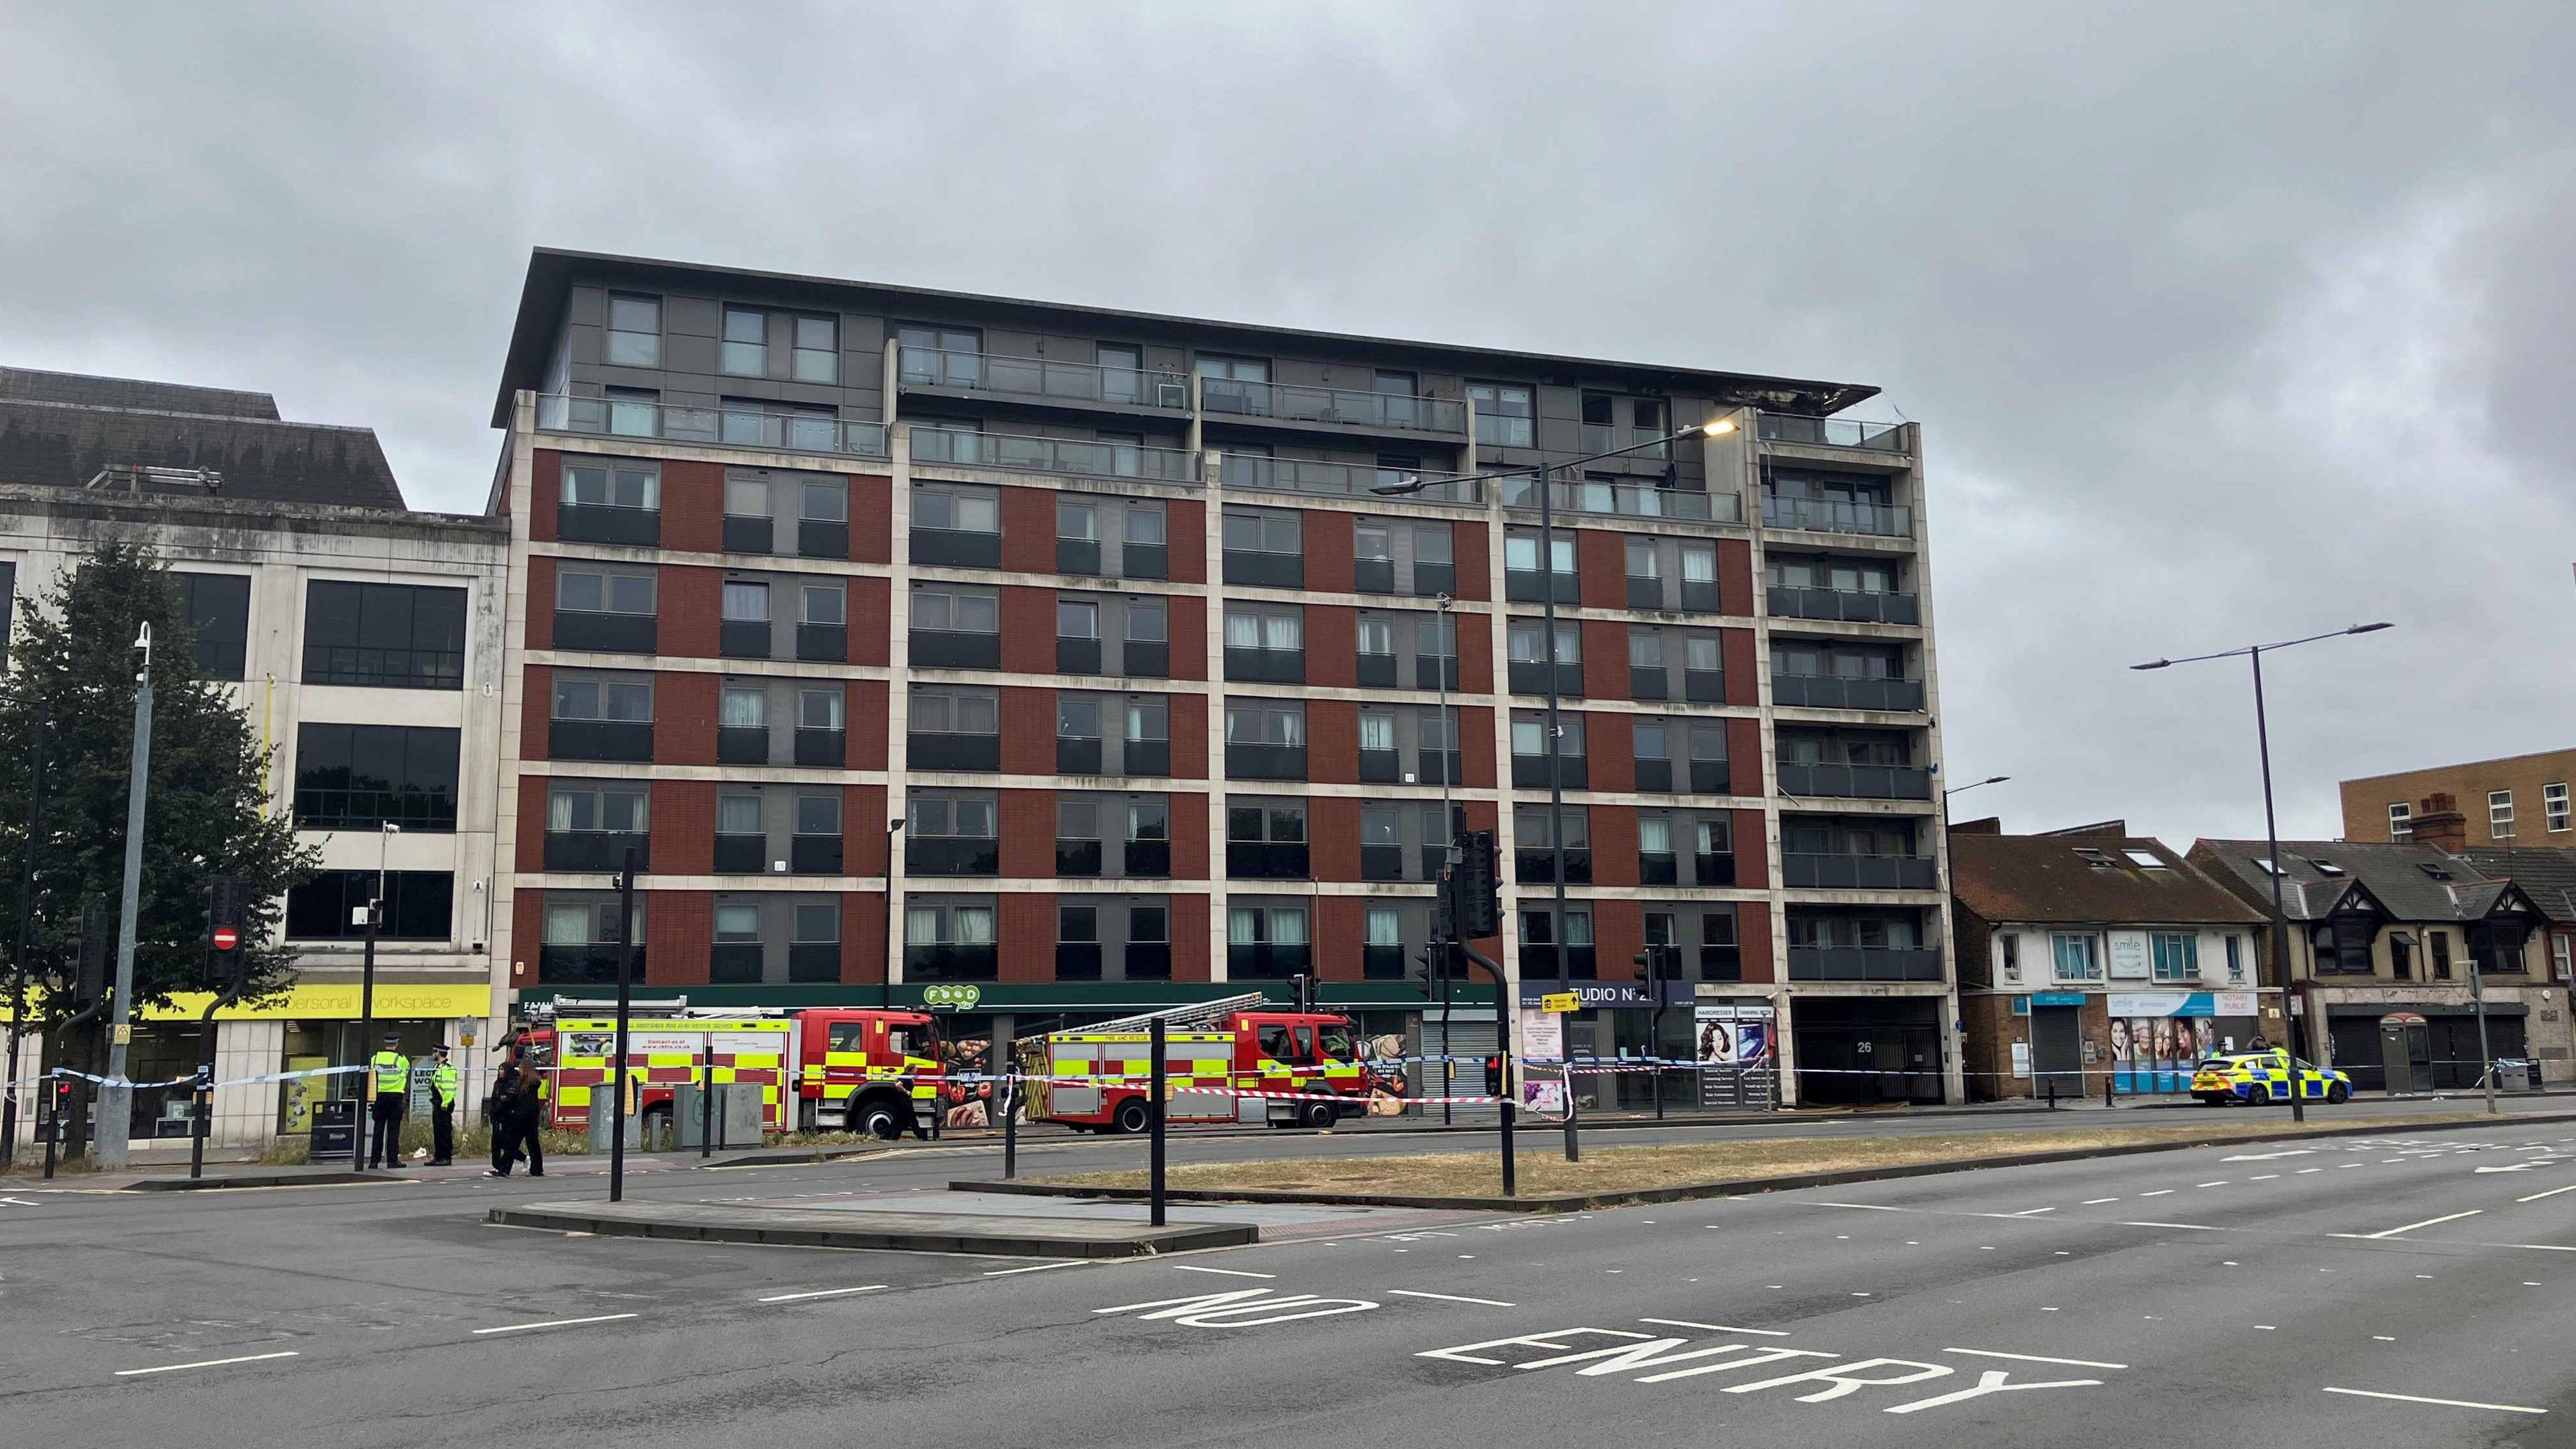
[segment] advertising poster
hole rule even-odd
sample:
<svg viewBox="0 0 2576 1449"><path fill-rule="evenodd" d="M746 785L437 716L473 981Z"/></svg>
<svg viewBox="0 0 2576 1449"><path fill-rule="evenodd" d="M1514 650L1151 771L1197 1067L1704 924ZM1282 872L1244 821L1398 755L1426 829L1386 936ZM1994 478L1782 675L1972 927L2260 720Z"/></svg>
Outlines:
<svg viewBox="0 0 2576 1449"><path fill-rule="evenodd" d="M2113 1085L2117 1092L2143 1094L2188 1092L2192 1069L2201 1058L2226 1049L2213 1018L2220 1016L2252 1016L2255 1004L2253 993L2112 993L2107 1000Z"/></svg>
<svg viewBox="0 0 2576 1449"><path fill-rule="evenodd" d="M1775 1008L1766 1003L1699 1003L1694 1006L1694 1029L1702 1105L1770 1109L1776 1102Z"/></svg>
<svg viewBox="0 0 2576 1449"><path fill-rule="evenodd" d="M1560 1014L1526 1008L1520 1012L1521 1058L1524 1065L1521 1088L1521 1105L1527 1110L1561 1118L1566 1109L1563 1079L1556 1074L1564 1056L1564 1036ZM1526 1069L1530 1061L1548 1064L1536 1071Z"/></svg>

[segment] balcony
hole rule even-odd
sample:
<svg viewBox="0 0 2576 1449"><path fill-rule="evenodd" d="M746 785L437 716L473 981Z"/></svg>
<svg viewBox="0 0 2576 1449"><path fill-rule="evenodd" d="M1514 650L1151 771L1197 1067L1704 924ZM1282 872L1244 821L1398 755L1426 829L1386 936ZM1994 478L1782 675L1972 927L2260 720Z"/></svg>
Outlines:
<svg viewBox="0 0 2576 1449"><path fill-rule="evenodd" d="M1282 980L1311 971L1311 948L1305 944L1236 943L1228 945L1228 976L1235 980Z"/></svg>
<svg viewBox="0 0 2576 1449"><path fill-rule="evenodd" d="M722 521L721 546L724 552L763 554L773 553L774 548L774 520L765 516L743 516L727 514Z"/></svg>
<svg viewBox="0 0 2576 1449"><path fill-rule="evenodd" d="M795 644L798 661L844 663L848 660L848 629L846 625L800 623L797 627Z"/></svg>
<svg viewBox="0 0 2576 1449"><path fill-rule="evenodd" d="M1506 569L1506 597L1509 602L1544 603L1547 586L1539 570ZM1555 602L1572 605L1580 603L1579 575L1570 569L1553 574Z"/></svg>
<svg viewBox="0 0 2576 1449"><path fill-rule="evenodd" d="M845 730L801 727L794 731L793 761L800 766L839 768L844 765L846 754L846 734Z"/></svg>
<svg viewBox="0 0 2576 1449"><path fill-rule="evenodd" d="M931 945L909 944L905 947L904 973L908 981L941 982L990 982L996 980L997 948L991 943L972 944L940 943Z"/></svg>
<svg viewBox="0 0 2576 1449"><path fill-rule="evenodd" d="M792 983L827 983L840 981L841 948L839 942L791 942L788 948L788 980Z"/></svg>
<svg viewBox="0 0 2576 1449"><path fill-rule="evenodd" d="M1101 573L1103 559L1101 545L1097 540L1059 537L1056 544L1056 568L1059 573L1087 576L1097 576Z"/></svg>
<svg viewBox="0 0 2576 1449"><path fill-rule="evenodd" d="M1793 945L1789 949L1789 979L1793 981L1898 982L1940 982L1943 977L1939 950L1926 948L1804 947Z"/></svg>
<svg viewBox="0 0 2576 1449"><path fill-rule="evenodd" d="M1520 755L1512 756L1511 769L1513 788L1526 790L1544 790L1550 787L1549 757ZM1562 789L1588 789L1588 762L1585 758L1559 756Z"/></svg>
<svg viewBox="0 0 2576 1449"><path fill-rule="evenodd" d="M1445 657L1434 654L1417 654L1414 658L1414 688L1430 690L1447 689L1456 692L1460 687L1459 660L1454 656Z"/></svg>
<svg viewBox="0 0 2576 1449"><path fill-rule="evenodd" d="M1376 465L1279 458L1255 454L1222 454L1219 477L1225 487L1343 497L1377 497L1376 489L1429 480L1430 486L1404 496L1410 501L1481 506L1481 483L1455 475L1422 470L1381 468Z"/></svg>
<svg viewBox="0 0 2576 1449"><path fill-rule="evenodd" d="M649 722L557 718L550 722L547 755L551 759L651 763L654 751L654 725Z"/></svg>
<svg viewBox="0 0 2576 1449"><path fill-rule="evenodd" d="M1396 594L1396 567L1392 558L1354 559L1354 590L1359 593Z"/></svg>
<svg viewBox="0 0 2576 1449"><path fill-rule="evenodd" d="M1392 749L1379 750L1363 748L1358 752L1360 781L1364 783L1395 783L1400 781L1402 776L1400 752Z"/></svg>
<svg viewBox="0 0 2576 1449"><path fill-rule="evenodd" d="M1163 641L1126 640L1122 643L1121 660L1123 676L1133 678L1167 678L1170 671L1169 644Z"/></svg>
<svg viewBox="0 0 2576 1449"><path fill-rule="evenodd" d="M1462 786L1466 784L1463 771L1463 753L1459 751L1417 751L1418 779L1415 784Z"/></svg>
<svg viewBox="0 0 2576 1449"><path fill-rule="evenodd" d="M1097 877L1102 874L1104 848L1099 840L1058 838L1055 842L1054 873L1059 877Z"/></svg>
<svg viewBox="0 0 2576 1449"><path fill-rule="evenodd" d="M817 417L766 416L709 407L673 407L645 401L548 395L537 398L538 431L589 436L633 438L882 459L890 457L884 424Z"/></svg>
<svg viewBox="0 0 2576 1449"><path fill-rule="evenodd" d="M556 609L553 620L555 649L649 655L657 652L657 617L653 615Z"/></svg>
<svg viewBox="0 0 2576 1449"><path fill-rule="evenodd" d="M1058 635L1055 647L1055 665L1057 672L1067 674L1098 674L1102 671L1103 655L1102 641L1095 637L1087 638Z"/></svg>
<svg viewBox="0 0 2576 1449"><path fill-rule="evenodd" d="M556 535L560 540L656 548L660 542L660 510L607 505L562 503L557 508Z"/></svg>
<svg viewBox="0 0 2576 1449"><path fill-rule="evenodd" d="M717 733L717 754L719 764L764 765L769 762L770 746L768 729L763 726L719 726Z"/></svg>
<svg viewBox="0 0 2576 1449"><path fill-rule="evenodd" d="M1774 674L1773 687L1775 706L1919 713L1925 708L1925 691L1921 681L1889 678L1859 678Z"/></svg>
<svg viewBox="0 0 2576 1449"><path fill-rule="evenodd" d="M1786 794L1815 798L1860 798L1927 801L1933 798L1931 770L1901 766L1828 763L1795 763L1784 761L1778 765L1779 787Z"/></svg>
<svg viewBox="0 0 2576 1449"><path fill-rule="evenodd" d="M1514 879L1521 883L1555 883L1555 852L1552 848L1536 847L1516 850ZM1565 867L1565 884L1589 884L1593 880L1590 849L1569 847L1563 852Z"/></svg>
<svg viewBox="0 0 2576 1449"><path fill-rule="evenodd" d="M1726 794L1731 789L1731 773L1729 762L1723 759L1714 760L1696 759L1688 760L1687 775L1690 794Z"/></svg>
<svg viewBox="0 0 2576 1449"><path fill-rule="evenodd" d="M644 980L647 952L641 944L625 949L613 943L589 943L574 945L547 944L540 948L539 983L545 985L615 985L618 979L618 961L622 949L631 950L627 979L637 982Z"/></svg>
<svg viewBox="0 0 2576 1449"><path fill-rule="evenodd" d="M1902 506L1819 499L1784 498L1766 494L1763 500L1763 521L1767 527L1902 538L1912 537L1911 509Z"/></svg>
<svg viewBox="0 0 2576 1449"><path fill-rule="evenodd" d="M926 389L1004 399L1074 404L1094 404L1168 412L1179 418L1189 412L1189 385L1184 375L1034 358L996 355L907 345L899 348L899 384L907 389Z"/></svg>
<svg viewBox="0 0 2576 1449"><path fill-rule="evenodd" d="M1550 945L1525 942L1520 947L1521 978L1525 983L1559 979L1590 981L1597 979L1596 951L1592 945L1579 945L1567 949L1565 966L1560 972L1557 949ZM1545 916L1544 911L1533 912Z"/></svg>
<svg viewBox="0 0 2576 1449"><path fill-rule="evenodd" d="M1103 979L1103 951L1100 942L1059 941L1055 946L1054 975L1057 981L1098 981Z"/></svg>
<svg viewBox="0 0 2576 1449"><path fill-rule="evenodd" d="M1002 556L1001 534L990 532L914 527L910 529L908 537L910 561L916 564L977 568L999 568Z"/></svg>
<svg viewBox="0 0 2576 1449"><path fill-rule="evenodd" d="M1125 842L1123 856L1123 874L1128 877L1165 878L1171 874L1171 850L1169 841L1137 839Z"/></svg>
<svg viewBox="0 0 2576 1449"><path fill-rule="evenodd" d="M768 620L745 620L727 619L720 622L719 651L723 657L765 659L770 656L772 647L772 630Z"/></svg>
<svg viewBox="0 0 2576 1449"><path fill-rule="evenodd" d="M718 941L711 944L709 984L757 984L762 980L764 948L759 941Z"/></svg>
<svg viewBox="0 0 2576 1449"><path fill-rule="evenodd" d="M1507 664L1507 686L1512 694L1539 695L1547 692L1550 669L1547 663L1515 660ZM1582 697L1584 693L1583 667L1579 662L1571 663L1560 661L1554 668L1556 691L1562 697Z"/></svg>
<svg viewBox="0 0 2576 1449"><path fill-rule="evenodd" d="M907 734L907 752L911 767L916 769L982 772L996 772L999 768L999 735L912 732Z"/></svg>
<svg viewBox="0 0 2576 1449"><path fill-rule="evenodd" d="M1192 484L1199 481L1198 455L1187 451L1119 443L974 432L915 425L911 431L913 465L971 467L1065 476Z"/></svg>
<svg viewBox="0 0 2576 1449"><path fill-rule="evenodd" d="M1742 523L1741 495L1591 481L1554 483L1548 501L1551 512L1639 518ZM1504 480L1504 504L1509 509L1536 511L1540 505L1536 478L1524 476Z"/></svg>
<svg viewBox="0 0 2576 1449"><path fill-rule="evenodd" d="M1407 958L1405 949L1401 944L1383 943L1367 943L1362 947L1363 980L1401 980L1407 977Z"/></svg>
<svg viewBox="0 0 2576 1449"><path fill-rule="evenodd" d="M1939 888L1934 860L1927 857L1784 853L1782 857L1783 884L1791 888L1892 890L1933 890Z"/></svg>
<svg viewBox="0 0 2576 1449"><path fill-rule="evenodd" d="M1307 879L1309 874L1309 846L1303 842L1229 841L1227 847L1227 872L1230 879Z"/></svg>
<svg viewBox="0 0 2576 1449"><path fill-rule="evenodd" d="M997 840L989 837L906 836L905 863L908 874L928 876L998 876L999 856Z"/></svg>
<svg viewBox="0 0 2576 1449"><path fill-rule="evenodd" d="M1718 852L1699 852L1694 855L1694 885L1703 887L1730 886L1737 883L1736 855L1731 851Z"/></svg>
<svg viewBox="0 0 2576 1449"><path fill-rule="evenodd" d="M1103 741L1098 737L1058 736L1056 740L1055 761L1056 773L1064 775L1097 776L1103 773Z"/></svg>
<svg viewBox="0 0 2576 1449"><path fill-rule="evenodd" d="M713 869L718 874L766 874L769 866L766 835L757 833L719 833L714 836Z"/></svg>
<svg viewBox="0 0 2576 1449"><path fill-rule="evenodd" d="M1200 410L1207 416L1237 416L1416 433L1463 439L1466 429L1466 410L1463 401L1414 395L1355 391L1314 386L1209 378L1200 380Z"/></svg>
<svg viewBox="0 0 2576 1449"><path fill-rule="evenodd" d="M1766 589L1766 609L1772 617L1833 621L1915 625L1920 623L1919 601L1913 594L1860 592L1773 585Z"/></svg>
<svg viewBox="0 0 2576 1449"><path fill-rule="evenodd" d="M1304 588L1303 557L1301 553L1279 553L1250 550L1225 549L1222 553L1222 577L1224 583L1287 589Z"/></svg>
<svg viewBox="0 0 2576 1449"><path fill-rule="evenodd" d="M1133 777L1168 777L1172 774L1170 742L1166 739L1145 740L1130 739L1124 742L1121 761L1121 774ZM1303 778L1301 751L1298 773L1290 778Z"/></svg>
<svg viewBox="0 0 2576 1449"><path fill-rule="evenodd" d="M1131 941L1125 946L1123 969L1125 979L1132 981L1167 981L1171 979L1171 949L1168 941Z"/></svg>
<svg viewBox="0 0 2576 1449"><path fill-rule="evenodd" d="M847 522L821 519L801 519L797 529L797 554L806 558L845 560L850 557L850 531Z"/></svg>
<svg viewBox="0 0 2576 1449"><path fill-rule="evenodd" d="M1641 852L1638 857L1639 884L1649 886L1678 884L1678 858L1670 852Z"/></svg>
<svg viewBox="0 0 2576 1449"><path fill-rule="evenodd" d="M1227 681L1302 684L1306 679L1305 656L1302 650L1281 650L1229 647L1224 650L1224 674Z"/></svg>
<svg viewBox="0 0 2576 1449"><path fill-rule="evenodd" d="M1674 773L1670 758L1637 758L1633 764L1635 787L1640 793L1668 793L1674 790Z"/></svg>
<svg viewBox="0 0 2576 1449"><path fill-rule="evenodd" d="M1363 844L1360 848L1360 880L1372 882L1395 882L1403 879L1403 849L1400 844L1388 843L1384 844Z"/></svg>
<svg viewBox="0 0 2576 1449"><path fill-rule="evenodd" d="M1904 450L1902 424L1782 415L1764 413L1758 419L1758 436L1761 441L1800 445L1850 448L1901 454Z"/></svg>
<svg viewBox="0 0 2576 1449"><path fill-rule="evenodd" d="M838 835L814 835L798 834L790 838L789 868L792 874L837 875L842 873L844 839Z"/></svg>
<svg viewBox="0 0 2576 1449"><path fill-rule="evenodd" d="M1229 742L1225 748L1227 777L1231 779L1284 780L1302 781L1308 779L1306 749L1304 745L1281 745ZM1131 765L1130 773L1142 773Z"/></svg>
<svg viewBox="0 0 2576 1449"><path fill-rule="evenodd" d="M915 666L991 669L1000 667L999 633L912 629L907 636L908 661Z"/></svg>
<svg viewBox="0 0 2576 1449"><path fill-rule="evenodd" d="M1629 698L1636 701L1661 701L1669 699L1669 672L1664 666L1640 666L1632 663L1629 672Z"/></svg>
<svg viewBox="0 0 2576 1449"><path fill-rule="evenodd" d="M548 831L544 839L543 858L544 870L563 872L617 872L623 869L627 852L632 849L636 869L640 872L650 870L650 837L647 832L577 831Z"/></svg>
<svg viewBox="0 0 2576 1449"><path fill-rule="evenodd" d="M1699 979L1704 981L1733 982L1742 980L1740 946L1702 944L1698 949L1699 961Z"/></svg>

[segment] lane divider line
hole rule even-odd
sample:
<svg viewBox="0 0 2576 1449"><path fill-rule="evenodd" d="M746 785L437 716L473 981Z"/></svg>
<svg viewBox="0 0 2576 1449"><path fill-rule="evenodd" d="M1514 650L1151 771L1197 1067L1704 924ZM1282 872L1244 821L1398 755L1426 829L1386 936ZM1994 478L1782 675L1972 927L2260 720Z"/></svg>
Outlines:
<svg viewBox="0 0 2576 1449"><path fill-rule="evenodd" d="M2539 1415L2549 1412L2546 1408L2469 1401L2325 1386L2321 1390L2326 1393L2432 1405Z"/></svg>
<svg viewBox="0 0 2576 1449"><path fill-rule="evenodd" d="M1651 1317L1641 1318L1640 1322L1665 1326L1683 1327L1716 1332L1741 1333L1763 1336L1782 1337L1792 1336L1786 1331L1703 1323L1693 1321Z"/></svg>
<svg viewBox="0 0 2576 1449"><path fill-rule="evenodd" d="M1482 1306L1517 1307L1515 1303L1476 1297L1410 1290L1387 1290L1392 1295L1460 1303Z"/></svg>
<svg viewBox="0 0 2576 1449"><path fill-rule="evenodd" d="M2125 1222L2120 1225L2150 1228L2179 1229L2205 1231L2225 1231L2221 1226L2188 1224L2169 1222L2139 1222Z"/></svg>
<svg viewBox="0 0 2576 1449"><path fill-rule="evenodd" d="M617 1314L503 1325L472 1330L473 1334L478 1336L636 1319L641 1314L630 1312Z"/></svg>
<svg viewBox="0 0 2576 1449"><path fill-rule="evenodd" d="M1001 1270L989 1270L982 1276L1007 1276L1073 1266L1077 1266L1080 1260L1063 1260Z"/></svg>
<svg viewBox="0 0 2576 1449"><path fill-rule="evenodd" d="M280 1359L300 1356L300 1351L281 1351L268 1353L194 1362L115 1371L117 1376L126 1377L152 1375L170 1372Z"/></svg>
<svg viewBox="0 0 2576 1449"><path fill-rule="evenodd" d="M2130 1365L2103 1361L2095 1361L1953 1347L1945 1347L1942 1352L1987 1358L2057 1365L2106 1369L2126 1369Z"/></svg>
<svg viewBox="0 0 2576 1449"><path fill-rule="evenodd" d="M1276 1279L1279 1275L1271 1273L1184 1264L1175 1264L1175 1268L1180 1271L1187 1271L1262 1279Z"/></svg>
<svg viewBox="0 0 2576 1449"><path fill-rule="evenodd" d="M758 1298L759 1303L770 1304L860 1294L884 1289L887 1285L878 1284L798 1292Z"/></svg>
<svg viewBox="0 0 2576 1449"><path fill-rule="evenodd" d="M2335 1237L2365 1240L2376 1240L2389 1238L2423 1228L2482 1214L2484 1210L2468 1210L2461 1212L2437 1217L2377 1232L2365 1234L2343 1233L2329 1234Z"/></svg>
<svg viewBox="0 0 2576 1449"><path fill-rule="evenodd" d="M2528 1196L2516 1199L2517 1203L2526 1203L2568 1192L2576 1191L2576 1185L2572 1185L2548 1190Z"/></svg>

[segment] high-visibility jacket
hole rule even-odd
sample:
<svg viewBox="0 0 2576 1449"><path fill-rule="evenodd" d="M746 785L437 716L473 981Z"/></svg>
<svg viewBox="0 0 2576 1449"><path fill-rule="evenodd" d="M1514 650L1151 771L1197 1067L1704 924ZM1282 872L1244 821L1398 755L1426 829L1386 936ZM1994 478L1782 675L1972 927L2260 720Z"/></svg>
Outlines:
<svg viewBox="0 0 2576 1449"><path fill-rule="evenodd" d="M375 1092L379 1096L403 1094L407 1091L410 1073L410 1061L395 1050L389 1048L378 1051L370 1060Z"/></svg>
<svg viewBox="0 0 2576 1449"><path fill-rule="evenodd" d="M461 1079L458 1071L451 1063L441 1062L435 1065L430 1074L430 1081L436 1105L441 1108L452 1109L458 1100Z"/></svg>

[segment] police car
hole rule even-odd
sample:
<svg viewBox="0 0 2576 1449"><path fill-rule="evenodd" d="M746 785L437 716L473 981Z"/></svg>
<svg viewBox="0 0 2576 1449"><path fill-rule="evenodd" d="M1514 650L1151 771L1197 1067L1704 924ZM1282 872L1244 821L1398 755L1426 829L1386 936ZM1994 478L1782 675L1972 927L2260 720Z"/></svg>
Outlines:
<svg viewBox="0 0 2576 1449"><path fill-rule="evenodd" d="M2318 1067L2280 1052L2240 1053L2201 1060L2192 1079L2191 1094L2206 1105L2237 1103L2252 1105L2289 1101L2290 1082L2295 1072L2301 1099L2339 1104L2348 1100L2353 1089L2349 1077L2340 1071Z"/></svg>

